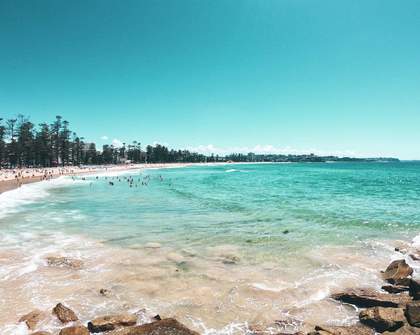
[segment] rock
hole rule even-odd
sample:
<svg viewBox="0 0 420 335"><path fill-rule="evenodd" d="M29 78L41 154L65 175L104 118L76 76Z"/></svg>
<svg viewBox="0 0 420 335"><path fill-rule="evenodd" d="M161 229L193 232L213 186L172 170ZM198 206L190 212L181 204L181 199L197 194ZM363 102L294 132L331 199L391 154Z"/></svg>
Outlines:
<svg viewBox="0 0 420 335"><path fill-rule="evenodd" d="M156 321L151 323L133 327L117 330L107 334L108 335L198 335L200 334L189 329L182 324L176 320L171 318L167 318L160 321Z"/></svg>
<svg viewBox="0 0 420 335"><path fill-rule="evenodd" d="M343 292L337 293L330 296L334 299L342 302L351 304L355 305L359 307L373 307L377 306L384 307L396 307L403 306L412 300L410 298L408 295L400 294L396 295L385 293L381 293L376 291L372 289L349 289Z"/></svg>
<svg viewBox="0 0 420 335"><path fill-rule="evenodd" d="M103 288L102 287L99 291L100 294L104 296L109 296L111 294L110 290Z"/></svg>
<svg viewBox="0 0 420 335"><path fill-rule="evenodd" d="M406 316L408 321L411 326L420 327L420 301L414 301L412 302L407 304L406 309Z"/></svg>
<svg viewBox="0 0 420 335"><path fill-rule="evenodd" d="M39 331L35 332L30 334L31 335L53 335L49 332L45 331Z"/></svg>
<svg viewBox="0 0 420 335"><path fill-rule="evenodd" d="M22 316L18 321L19 322L25 322L28 328L32 330L33 329L35 328L39 321L45 317L45 313L39 310L34 310L29 313Z"/></svg>
<svg viewBox="0 0 420 335"><path fill-rule="evenodd" d="M418 279L411 279L409 285L409 293L411 297L413 297L414 300L420 300L420 280Z"/></svg>
<svg viewBox="0 0 420 335"><path fill-rule="evenodd" d="M59 335L90 335L89 330L84 326L71 326L73 327L69 327L61 329Z"/></svg>
<svg viewBox="0 0 420 335"><path fill-rule="evenodd" d="M407 277L412 275L413 271L413 269L408 265L404 259L400 259L402 260L396 260L391 263L387 268L383 274L383 278L387 281L391 283L395 283L398 280L407 278Z"/></svg>
<svg viewBox="0 0 420 335"><path fill-rule="evenodd" d="M372 307L374 308L369 308L360 312L359 317L361 323L373 328L378 332L383 332L387 330L395 330L403 326L405 321L404 310L401 308L392 308L376 307Z"/></svg>
<svg viewBox="0 0 420 335"><path fill-rule="evenodd" d="M76 269L80 269L83 265L82 261L65 257L59 257L51 256L46 258L48 266L65 267Z"/></svg>
<svg viewBox="0 0 420 335"><path fill-rule="evenodd" d="M60 303L53 308L53 312L62 323L65 323L78 320L78 318L74 312L69 308Z"/></svg>
<svg viewBox="0 0 420 335"><path fill-rule="evenodd" d="M408 325L404 325L406 326L400 328L394 332L387 331L382 334L386 335L420 335L420 331L418 328L412 327Z"/></svg>
<svg viewBox="0 0 420 335"><path fill-rule="evenodd" d="M397 294L398 293L404 292L409 290L409 288L408 286L396 285L385 285L381 287L381 288L389 293Z"/></svg>
<svg viewBox="0 0 420 335"><path fill-rule="evenodd" d="M352 326L316 326L315 329L315 333L313 334L322 335L372 335L374 334L373 330L365 326L357 325Z"/></svg>
<svg viewBox="0 0 420 335"><path fill-rule="evenodd" d="M233 264L237 264L240 260L238 256L232 255L224 255L223 258L222 263L225 264L231 265Z"/></svg>
<svg viewBox="0 0 420 335"><path fill-rule="evenodd" d="M110 315L97 318L93 320L88 323L88 328L90 332L101 332L113 330L119 327L132 326L136 324L137 320L137 316L132 314L122 314L120 315Z"/></svg>

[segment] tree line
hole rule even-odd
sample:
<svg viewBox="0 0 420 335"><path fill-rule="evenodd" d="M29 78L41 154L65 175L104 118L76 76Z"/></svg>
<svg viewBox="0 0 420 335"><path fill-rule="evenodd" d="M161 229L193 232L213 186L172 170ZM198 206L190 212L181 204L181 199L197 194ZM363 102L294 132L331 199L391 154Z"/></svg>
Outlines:
<svg viewBox="0 0 420 335"><path fill-rule="evenodd" d="M191 162L204 162L209 160L206 156L186 150L173 150L159 144L154 146L148 145L143 149L140 141L134 141L129 144L124 143L120 146L104 145L102 151L98 151L95 143L86 142L84 137L78 135L70 129L69 122L58 115L52 123L43 123L36 125L23 115L18 115L17 117L5 120L0 117L0 167L8 168L21 167L52 167L57 166L102 164L141 163Z"/></svg>
<svg viewBox="0 0 420 335"><path fill-rule="evenodd" d="M97 150L95 143L86 142L84 137L78 136L75 131L70 130L69 123L60 116L56 116L55 120L51 123L43 123L36 125L21 114L14 118L4 120L0 117L0 168L29 167L44 167L112 164L135 163L170 163L225 162L315 162L342 161L399 161L394 158L376 158L370 159L329 156L319 156L312 154L296 155L240 153L234 153L224 156L213 155L207 156L186 150L175 150L159 144L153 146L149 145L143 148L140 141L134 141L130 144L124 143L120 146L104 144L101 151Z"/></svg>

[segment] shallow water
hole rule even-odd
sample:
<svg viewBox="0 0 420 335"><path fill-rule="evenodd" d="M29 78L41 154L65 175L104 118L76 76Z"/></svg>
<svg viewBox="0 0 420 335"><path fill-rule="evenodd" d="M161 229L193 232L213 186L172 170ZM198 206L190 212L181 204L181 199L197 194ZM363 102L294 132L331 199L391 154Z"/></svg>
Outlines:
<svg viewBox="0 0 420 335"><path fill-rule="evenodd" d="M145 320L150 315L173 316L204 334L243 334L250 325L290 330L316 323L325 322L339 324L355 322L357 315L354 310L329 300L328 296L333 290L353 286L380 286L379 271L396 255L393 250L397 240L410 241L420 232L420 163L398 163L265 164L220 165L171 169L133 171L76 178L64 177L52 181L28 185L0 196L0 330L6 334L27 334L26 328L16 324L17 317L35 308L49 309L60 300L72 307L84 322L99 314L141 310L139 320ZM48 267L44 258L53 254L81 259L85 264L81 270ZM51 318L39 329L56 329L59 325ZM108 288L111 293L109 297L100 296L99 288ZM130 176L134 180L130 188L127 180Z"/></svg>

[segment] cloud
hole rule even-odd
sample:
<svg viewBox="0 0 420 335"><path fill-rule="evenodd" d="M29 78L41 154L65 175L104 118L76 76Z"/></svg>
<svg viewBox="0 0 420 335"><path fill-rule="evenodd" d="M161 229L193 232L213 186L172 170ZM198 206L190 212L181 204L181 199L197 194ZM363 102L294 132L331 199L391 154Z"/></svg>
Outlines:
<svg viewBox="0 0 420 335"><path fill-rule="evenodd" d="M101 136L101 140L108 140L109 139L108 136L104 135L105 136Z"/></svg>
<svg viewBox="0 0 420 335"><path fill-rule="evenodd" d="M113 146L118 148L123 146L123 142L118 139L114 139L113 138L112 143Z"/></svg>

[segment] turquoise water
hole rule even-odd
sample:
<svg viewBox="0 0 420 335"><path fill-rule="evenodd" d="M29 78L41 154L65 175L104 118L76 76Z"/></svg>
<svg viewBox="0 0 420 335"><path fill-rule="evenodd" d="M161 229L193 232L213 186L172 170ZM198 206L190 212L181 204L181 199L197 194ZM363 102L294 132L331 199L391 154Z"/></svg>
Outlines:
<svg viewBox="0 0 420 335"><path fill-rule="evenodd" d="M420 163L344 163L322 164L254 164L193 167L144 171L115 176L86 177L86 181L52 189L45 201L28 204L17 214L36 228L60 230L65 232L80 233L115 244L127 246L147 242L151 240L164 244L189 245L234 243L254 248L263 247L278 248L286 250L290 247L296 248L300 245L345 244L376 238L412 238L420 229ZM147 186L140 185L146 175L151 177ZM128 187L127 176L134 177L133 187ZM109 186L109 181L114 182L114 186Z"/></svg>
<svg viewBox="0 0 420 335"><path fill-rule="evenodd" d="M150 169L85 176L59 178L49 182L37 183L0 195L0 304L7 307L0 308L0 331L5 334L28 334L7 323L16 316L28 312L28 307L49 309L56 301L64 301L80 312L83 323L99 314L116 313L145 308L161 315L174 316L205 335L224 334L244 334L249 324L256 322L269 323L280 318L294 318L287 330L296 330L302 321L339 323L358 320L355 310L344 309L328 299L329 294L339 288L358 285L380 287L380 270L396 257L394 250L396 240L410 241L420 233L420 162L396 163L260 164L213 165L166 169ZM72 269L55 269L47 266L45 259L49 254L81 259L85 266L76 272ZM96 293L100 287L109 288L114 294L105 300ZM55 332L57 326L53 321L48 328Z"/></svg>

